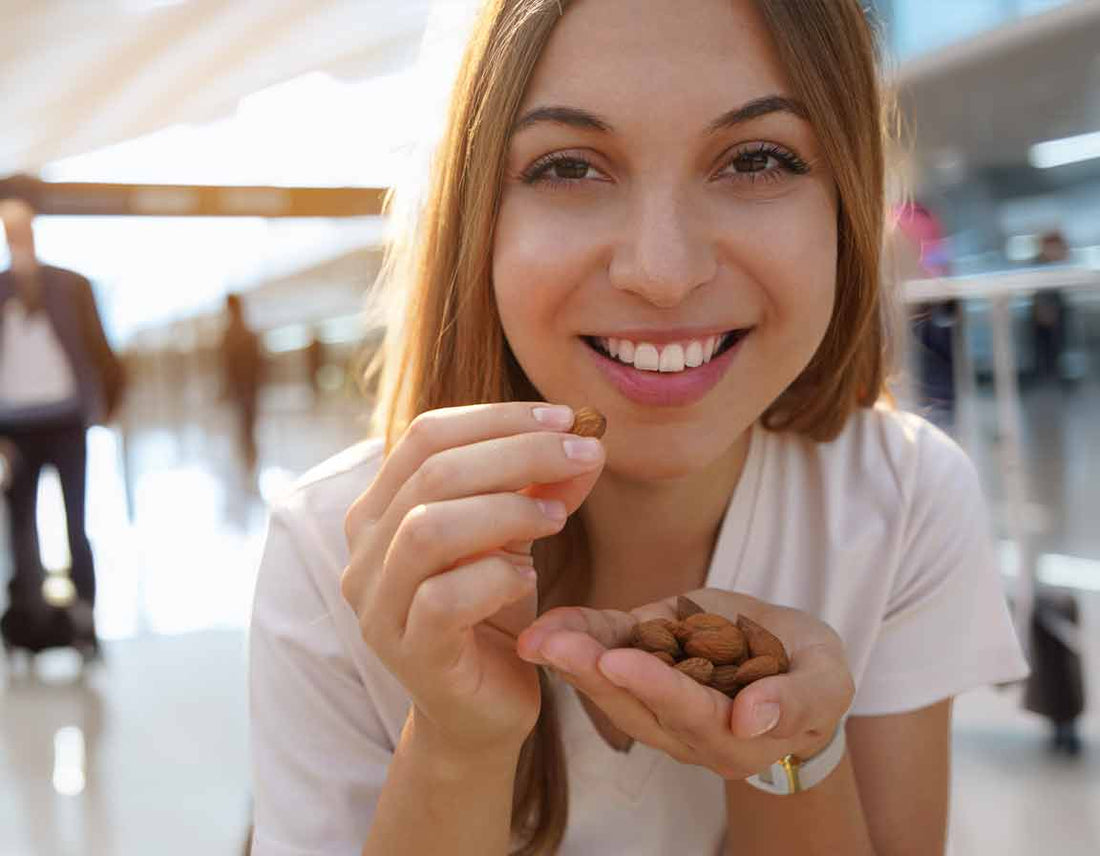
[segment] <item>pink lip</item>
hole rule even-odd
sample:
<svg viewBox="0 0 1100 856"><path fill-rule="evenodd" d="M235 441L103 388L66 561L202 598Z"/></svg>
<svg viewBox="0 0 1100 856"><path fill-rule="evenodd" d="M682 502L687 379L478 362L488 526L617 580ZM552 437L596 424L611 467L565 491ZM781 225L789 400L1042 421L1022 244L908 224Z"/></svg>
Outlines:
<svg viewBox="0 0 1100 856"><path fill-rule="evenodd" d="M580 345L586 350L605 377L628 399L642 405L671 407L691 405L700 400L720 381L739 352L745 340L751 335L751 331L741 338L735 345L708 363L676 373L664 373L639 370L601 354L580 339Z"/></svg>

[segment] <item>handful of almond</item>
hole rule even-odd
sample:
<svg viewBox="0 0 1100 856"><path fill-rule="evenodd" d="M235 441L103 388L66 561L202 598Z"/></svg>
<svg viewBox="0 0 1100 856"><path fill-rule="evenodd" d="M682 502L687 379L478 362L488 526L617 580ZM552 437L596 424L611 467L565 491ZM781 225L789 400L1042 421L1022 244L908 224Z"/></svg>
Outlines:
<svg viewBox="0 0 1100 856"><path fill-rule="evenodd" d="M650 652L669 665L701 683L734 698L742 688L759 679L789 671L789 660L782 642L765 628L743 615L739 616L736 623L722 616L705 612L702 607L684 596L677 599L678 620L656 619L639 623L635 629L630 647Z"/></svg>

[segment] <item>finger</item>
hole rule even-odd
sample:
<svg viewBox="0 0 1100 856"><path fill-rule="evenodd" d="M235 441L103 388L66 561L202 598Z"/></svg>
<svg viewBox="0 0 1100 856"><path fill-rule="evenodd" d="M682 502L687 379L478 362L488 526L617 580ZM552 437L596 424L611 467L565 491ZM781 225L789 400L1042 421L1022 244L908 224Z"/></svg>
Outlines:
<svg viewBox="0 0 1100 856"><path fill-rule="evenodd" d="M674 736L663 729L652 712L628 692L612 684L599 670L599 660L609 652L595 639L583 631L560 631L547 641L544 652L547 662L560 672L567 681L590 698L612 721L616 726L635 739L661 750L680 760L686 760L686 747L676 740ZM659 666L660 661L650 657ZM649 656L642 652L635 652L643 656Z"/></svg>
<svg viewBox="0 0 1100 856"><path fill-rule="evenodd" d="M532 569L518 568L508 560L498 556L489 556L427 579L418 588L409 611L402 651L424 662L447 668L455 663L468 643L466 636L470 629L493 616L506 606L527 597L532 598L531 612L534 610L535 580Z"/></svg>
<svg viewBox="0 0 1100 856"><path fill-rule="evenodd" d="M603 450L598 441L569 435L540 432L512 436L445 450L431 457L401 489L381 517L369 527L369 541L387 545L411 510L419 505L483 494L522 490L534 483L559 481L603 467ZM582 458L571 456L576 443L595 443L590 449L596 457ZM566 505L567 513L575 510Z"/></svg>
<svg viewBox="0 0 1100 856"><path fill-rule="evenodd" d="M410 425L387 456L372 483L353 505L348 514L347 527L349 536L369 521L377 520L390 505L398 492L429 457L450 448L531 431L566 431L573 422L573 410L562 405L550 405L539 402L507 402L438 409L420 414Z"/></svg>
<svg viewBox="0 0 1100 856"><path fill-rule="evenodd" d="M584 607L560 607L548 611L539 617L522 633L517 641L517 654L523 659L543 665L547 663L542 654L542 649L548 640L562 632L574 632L589 635L604 649L624 646L629 644L637 620L627 613L613 610L596 610Z"/></svg>
<svg viewBox="0 0 1100 856"><path fill-rule="evenodd" d="M405 517L390 543L382 566L383 570L375 582L371 595L373 602L383 609L398 633L403 633L411 602L424 581L463 560L492 552L508 542L527 541L547 536L560 530L566 519L565 507L549 501L538 501L513 493L502 493L461 498L417 506ZM505 556L516 564L531 565L530 555L516 552Z"/></svg>
<svg viewBox="0 0 1100 856"><path fill-rule="evenodd" d="M729 699L715 690L703 686L696 681L645 652L633 649L609 650L601 656L598 666L602 674L613 684L629 693L651 711L661 727L694 748L717 741L726 734L731 703Z"/></svg>
<svg viewBox="0 0 1100 856"><path fill-rule="evenodd" d="M730 727L734 734L742 737L767 736L779 739L820 739L829 735L849 708L854 692L854 685L847 666L828 645L817 645L797 650L791 660L790 673L762 679L751 684L739 693L731 713Z"/></svg>

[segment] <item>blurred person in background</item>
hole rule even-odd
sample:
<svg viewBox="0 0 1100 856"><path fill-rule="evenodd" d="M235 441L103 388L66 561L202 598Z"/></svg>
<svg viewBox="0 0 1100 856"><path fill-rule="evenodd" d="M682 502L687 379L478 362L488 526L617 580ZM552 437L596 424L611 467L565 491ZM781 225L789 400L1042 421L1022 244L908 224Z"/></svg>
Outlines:
<svg viewBox="0 0 1100 856"><path fill-rule="evenodd" d="M914 342L917 347L918 401L925 415L938 426L949 430L953 424L955 407L954 358L954 334L961 317L958 300L919 303L914 307L911 323ZM895 214L898 239L908 244L906 257L909 261L904 272L908 278L932 278L949 276L951 271L943 230L937 217L925 206L917 202L910 202L896 207Z"/></svg>
<svg viewBox="0 0 1100 856"><path fill-rule="evenodd" d="M1034 294L1031 318L1035 350L1036 370L1039 377L1052 378L1061 376L1063 356L1065 350L1068 321L1068 311L1064 295L1060 289L1046 289ZM1055 230L1042 235L1039 252L1035 259L1037 265L1053 265L1065 263L1069 257L1069 246L1060 231Z"/></svg>
<svg viewBox="0 0 1100 856"><path fill-rule="evenodd" d="M249 473L254 471L257 459L257 449L255 437L255 426L258 395L263 373L263 358L259 336L247 325L244 315L243 303L239 294L228 294L225 301L226 327L220 349L222 359L225 395L237 409L239 446L242 459Z"/></svg>
<svg viewBox="0 0 1100 856"><path fill-rule="evenodd" d="M6 646L33 650L70 644L93 656L98 650L93 617L96 588L93 558L85 527L86 431L91 424L110 419L120 402L124 384L123 368L106 339L89 280L75 272L39 263L36 255L33 226L35 211L25 200L0 200L0 213L10 254L10 267L0 274L0 434L7 464L4 491L9 507L12 561L8 608L1 625ZM43 577L37 530L38 476L47 464L56 467L63 492L75 602L62 613L44 600Z"/></svg>
<svg viewBox="0 0 1100 856"><path fill-rule="evenodd" d="M322 394L321 381L321 371L325 364L325 349L318 328L314 327L311 331L310 341L305 350L305 360L308 379L315 404L319 402Z"/></svg>

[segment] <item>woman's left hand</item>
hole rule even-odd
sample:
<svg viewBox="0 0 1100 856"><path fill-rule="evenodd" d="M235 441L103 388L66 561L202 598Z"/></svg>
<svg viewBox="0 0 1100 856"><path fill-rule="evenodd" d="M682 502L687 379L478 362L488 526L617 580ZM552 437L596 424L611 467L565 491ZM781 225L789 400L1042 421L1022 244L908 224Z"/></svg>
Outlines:
<svg viewBox="0 0 1100 856"><path fill-rule="evenodd" d="M542 615L518 636L517 653L523 660L553 667L562 677L598 705L618 729L640 742L662 750L683 763L705 766L725 779L742 779L761 772L789 753L808 759L826 746L850 705L855 690L841 639L827 624L802 611L768 604L750 596L713 589L703 589L685 594L706 610L734 620L742 613L771 631L782 640L790 657L790 672L752 682L733 699L702 685L644 651L626 648L636 623L655 618L677 619L675 597L626 612L572 607L555 608Z"/></svg>

